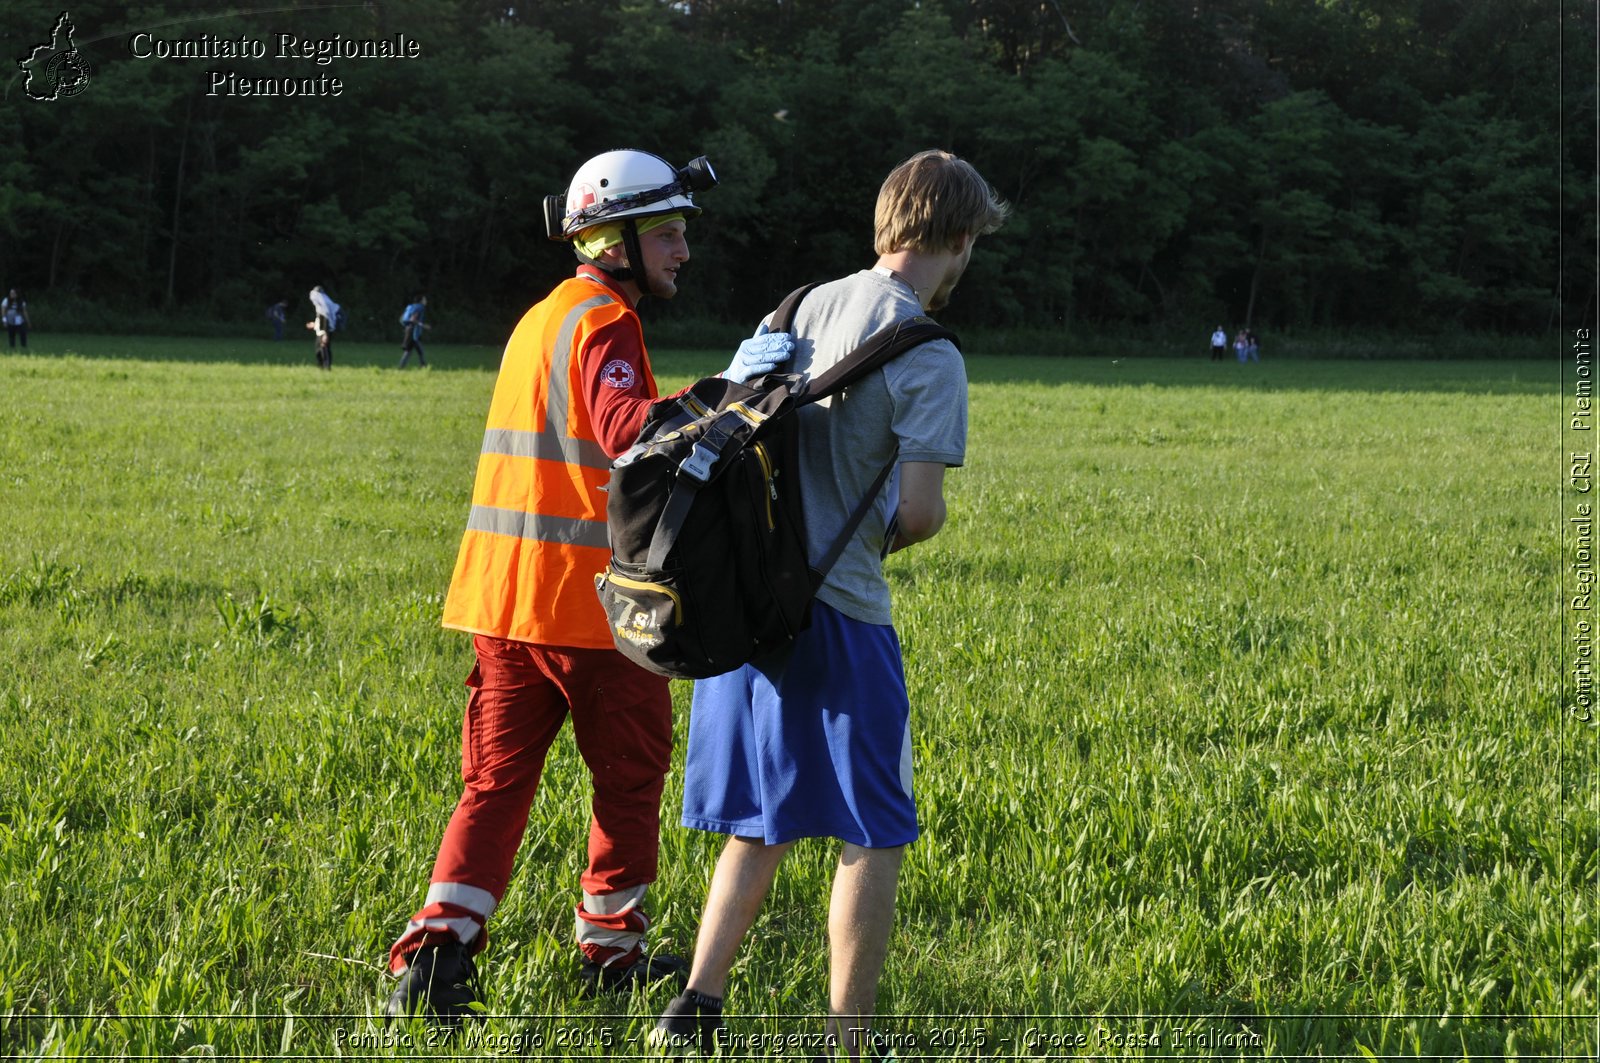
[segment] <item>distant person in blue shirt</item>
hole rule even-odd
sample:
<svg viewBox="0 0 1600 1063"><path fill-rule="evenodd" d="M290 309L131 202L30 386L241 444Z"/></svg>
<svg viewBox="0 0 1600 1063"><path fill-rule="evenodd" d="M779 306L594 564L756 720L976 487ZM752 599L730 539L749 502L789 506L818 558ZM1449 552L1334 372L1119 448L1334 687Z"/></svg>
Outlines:
<svg viewBox="0 0 1600 1063"><path fill-rule="evenodd" d="M272 325L275 341L281 341L283 338L289 305L287 300L280 300L267 308L265 314L266 320Z"/></svg>
<svg viewBox="0 0 1600 1063"><path fill-rule="evenodd" d="M402 353L398 368L404 368L412 351L416 351L419 367L426 367L425 353L421 340L422 330L430 327L423 321L427 300L425 295L418 295L416 301L408 305L403 312L400 320L403 328L403 340Z"/></svg>

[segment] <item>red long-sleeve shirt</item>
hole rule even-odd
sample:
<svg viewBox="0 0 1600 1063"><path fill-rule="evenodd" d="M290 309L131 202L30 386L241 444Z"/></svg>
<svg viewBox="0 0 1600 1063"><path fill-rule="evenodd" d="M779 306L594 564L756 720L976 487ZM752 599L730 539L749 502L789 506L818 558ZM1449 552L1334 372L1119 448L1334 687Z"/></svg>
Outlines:
<svg viewBox="0 0 1600 1063"><path fill-rule="evenodd" d="M625 320L618 320L593 332L580 356L583 395L598 442L608 455L614 458L632 446L644 424L651 404L659 399L647 354L637 326ZM581 266L578 273L604 285L608 291L632 305L620 287L602 272L589 266Z"/></svg>

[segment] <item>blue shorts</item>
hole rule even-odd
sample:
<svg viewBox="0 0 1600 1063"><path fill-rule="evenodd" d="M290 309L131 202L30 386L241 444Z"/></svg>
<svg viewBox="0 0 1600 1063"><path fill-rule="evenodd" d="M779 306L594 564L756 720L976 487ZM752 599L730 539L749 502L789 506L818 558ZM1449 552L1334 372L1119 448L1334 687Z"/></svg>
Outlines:
<svg viewBox="0 0 1600 1063"><path fill-rule="evenodd" d="M898 639L893 627L859 622L815 600L810 625L789 648L731 673L695 683L684 774L683 825L692 828L779 843L805 837L832 837L873 849L906 845L918 836L912 784L909 707Z"/></svg>

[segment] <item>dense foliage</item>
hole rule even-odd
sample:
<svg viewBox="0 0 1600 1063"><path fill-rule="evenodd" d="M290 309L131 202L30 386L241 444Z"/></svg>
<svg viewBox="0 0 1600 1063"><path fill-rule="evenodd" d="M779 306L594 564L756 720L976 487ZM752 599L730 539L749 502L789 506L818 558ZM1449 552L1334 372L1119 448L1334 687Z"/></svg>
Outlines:
<svg viewBox="0 0 1600 1063"><path fill-rule="evenodd" d="M416 0L218 17L215 4L126 5L86 1L72 5L79 46L95 65L92 84L72 99L31 101L13 76L0 107L11 148L0 160L0 284L22 286L35 305L110 307L122 314L252 319L280 295L302 309L308 286L324 282L366 328L389 327L410 291L425 287L460 335L502 331L572 260L544 237L540 205L590 153L622 145L654 149L678 163L705 152L724 177L693 232L694 276L670 314L748 321L796 283L845 271L870 260L872 197L889 166L916 149L943 145L973 160L1015 207L1014 221L985 244L948 319L1002 326L1253 323L1259 327L1468 328L1539 333L1594 306L1594 8L1571 0L575 0L460 3ZM417 40L420 59L135 59L128 41L141 28L163 39L300 37ZM340 77L339 97L208 96L208 69L255 77ZM7 5L0 28L10 56L49 36L36 5Z"/></svg>

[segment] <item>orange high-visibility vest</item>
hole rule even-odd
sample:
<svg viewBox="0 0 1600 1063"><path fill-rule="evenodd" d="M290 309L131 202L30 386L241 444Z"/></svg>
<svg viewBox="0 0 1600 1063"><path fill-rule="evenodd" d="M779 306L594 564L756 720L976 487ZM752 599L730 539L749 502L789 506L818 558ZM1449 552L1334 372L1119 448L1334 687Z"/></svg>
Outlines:
<svg viewBox="0 0 1600 1063"><path fill-rule="evenodd" d="M620 294L583 275L566 280L524 315L508 341L489 411L468 520L444 609L443 626L502 638L555 646L611 648L613 643L593 582L609 561L604 489L611 461L598 443L584 397L580 363L589 338L600 327L625 319L638 329L638 317ZM652 398L656 395L647 360L642 369Z"/></svg>

